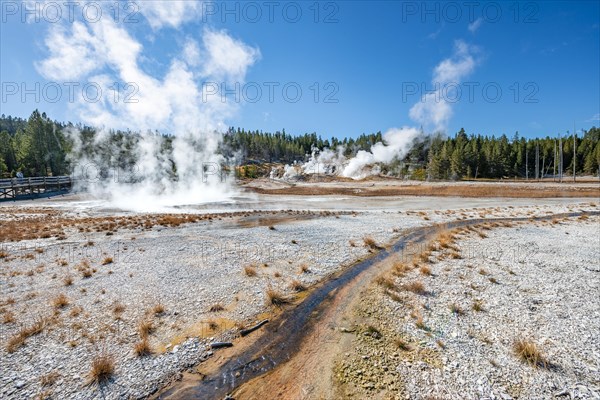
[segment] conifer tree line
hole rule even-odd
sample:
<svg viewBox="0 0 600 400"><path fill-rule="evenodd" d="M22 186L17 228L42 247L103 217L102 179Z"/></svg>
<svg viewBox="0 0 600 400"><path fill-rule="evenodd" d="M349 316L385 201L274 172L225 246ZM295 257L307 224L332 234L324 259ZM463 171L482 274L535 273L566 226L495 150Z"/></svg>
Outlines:
<svg viewBox="0 0 600 400"><path fill-rule="evenodd" d="M543 138L527 139L516 134L510 139L506 136L469 135L462 129L452 137L439 134L419 137L404 158L394 162L417 165L420 173L412 176L423 179L520 178L546 177L558 172L555 162L559 157L559 135ZM52 121L46 114L35 110L28 119L0 116L0 178L14 177L19 170L26 176L48 176L69 175L71 168L67 155L73 150L73 144L64 130L75 127L84 144L82 151L96 154L111 162L115 160L123 167L135 164L134 148L140 135L134 132L110 131L109 142L98 144L94 139L97 133L92 127ZM326 148L336 149L342 146L345 157L352 158L359 150L370 150L371 146L383 140L381 132L360 135L356 138L338 138L324 139L315 133L300 135L290 135L283 130L272 133L231 128L224 135L220 150L226 159L236 159L236 164L289 163L306 160L315 149L322 150ZM561 137L563 174L573 175L573 160L577 174L600 175L600 128L593 127L577 135L575 157L573 153L573 137L565 132ZM163 142L162 148L167 155L171 150L172 135L154 132Z"/></svg>

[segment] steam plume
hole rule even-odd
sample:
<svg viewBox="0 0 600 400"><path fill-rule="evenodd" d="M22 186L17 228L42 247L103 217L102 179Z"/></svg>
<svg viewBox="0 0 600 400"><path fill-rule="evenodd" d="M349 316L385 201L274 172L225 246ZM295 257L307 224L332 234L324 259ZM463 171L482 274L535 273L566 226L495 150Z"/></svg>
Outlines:
<svg viewBox="0 0 600 400"><path fill-rule="evenodd" d="M80 132L70 130L75 146L71 161L77 166L93 166L98 169L110 169L119 164L119 150L110 140L110 129L131 129L140 133L132 150L136 165L126 175L134 175L133 179L123 179L123 173L115 179L97 182L93 179L83 179L89 190L123 208L154 209L173 205L222 200L230 194L232 187L223 183L223 175L217 170L224 161L217 153L222 131L226 128L225 120L237 111L235 103L221 101L219 96L203 96L202 81L243 82L248 70L260 57L260 51L232 37L224 30L203 29L200 41L187 37L178 53L166 62L164 74L149 74L142 42L134 36L139 30L135 26L120 24L108 17L92 24L83 20L50 26L45 40L48 56L35 65L44 78L62 81L78 81L81 86L91 83L100 87L103 94L97 102L81 97L76 99L72 109L83 122L98 128L94 148L97 152L84 151ZM195 2L183 1L168 2L152 1L138 4L150 27L156 31L164 27L177 27L189 20L189 15L199 12ZM156 130L174 135L170 152L166 155L162 138L155 134ZM109 150L110 165L106 165L106 151ZM123 86L115 88L114 82L118 82ZM115 102L115 92L121 97Z"/></svg>
<svg viewBox="0 0 600 400"><path fill-rule="evenodd" d="M369 175L379 174L378 163L386 164L405 157L415 139L419 138L423 131L414 127L405 126L401 128L391 128L383 134L383 142L379 142L373 145L369 151L359 150L354 158L348 159L344 157L344 148L339 146L335 153L330 149L326 149L320 153L313 151L311 158L303 167L303 172L308 174L313 173L332 174L357 179L361 179ZM441 132L445 131L452 114L452 107L447 98L452 93L441 93L445 86L451 83L457 85L474 70L477 63L476 57L477 49L461 41L456 41L453 55L449 58L443 60L434 69L432 83L438 90L427 94L408 111L411 119L425 127L434 131ZM284 179L293 175L287 168Z"/></svg>

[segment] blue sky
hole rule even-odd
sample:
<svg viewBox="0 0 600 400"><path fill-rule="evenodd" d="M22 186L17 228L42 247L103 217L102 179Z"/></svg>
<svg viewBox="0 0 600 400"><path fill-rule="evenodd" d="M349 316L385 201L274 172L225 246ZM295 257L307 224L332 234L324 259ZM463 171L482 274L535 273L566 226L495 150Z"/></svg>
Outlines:
<svg viewBox="0 0 600 400"><path fill-rule="evenodd" d="M23 7L35 7L36 3L2 2L1 49L2 113L26 117L36 108L46 111L52 118L136 129L188 129L201 123L208 127L228 125L270 131L285 129L289 133L317 132L324 137L356 136L364 132L385 131L393 127L425 125L425 130L442 129L451 135L463 126L470 133L545 136L583 128L600 125L600 2L482 2L470 10L467 2L276 2L272 10L266 3L218 2L181 2L177 4L121 2L117 21L100 32L93 30L102 22L115 19L113 2L103 3L101 22L91 22L97 2L89 6L85 18L81 6L73 8L74 20L81 24L77 32L64 9L58 19L50 2L39 2L39 22L23 20ZM127 91L140 102L134 108L106 99L94 104L82 104L80 98L70 102L64 82L99 83L104 89L103 95L111 99L110 82L121 83L119 102ZM49 85L45 97L43 87L55 81L63 90L57 103L48 102L48 97L56 97ZM39 81L39 100L31 93L22 101L21 85L33 90ZM230 91L222 104L220 92L224 84ZM419 117L414 106L427 103ZM122 21L129 11L137 22ZM421 100L422 89L429 90L429 98ZM139 91L122 86L132 81ZM294 103L297 88L302 89L302 96ZM197 119L185 117L189 113L201 115ZM75 97L81 97L81 89L74 89ZM269 84L273 89L273 98L269 100ZM134 64L122 61L134 57Z"/></svg>

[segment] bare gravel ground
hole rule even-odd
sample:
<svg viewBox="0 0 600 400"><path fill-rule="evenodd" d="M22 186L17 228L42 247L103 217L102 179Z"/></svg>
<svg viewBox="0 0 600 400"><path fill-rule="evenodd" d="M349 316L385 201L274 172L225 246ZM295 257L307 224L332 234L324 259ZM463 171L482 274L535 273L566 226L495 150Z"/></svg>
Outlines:
<svg viewBox="0 0 600 400"><path fill-rule="evenodd" d="M369 235L378 243L388 243L408 228L457 219L506 216L529 216L580 210L597 210L597 204L567 199L556 202L540 200L529 206L482 207L474 209L431 210L426 203L413 212L380 204L371 211L320 213L279 212L280 222L272 222L272 215L253 214L247 217L216 219L167 228L156 226L150 229L120 229L109 237L103 232L82 232L66 227L66 240L46 239L2 244L0 256L0 397L10 399L31 398L90 399L143 398L154 392L187 368L212 355L211 341L233 339L239 326L246 326L274 311L265 304L265 293L269 287L291 295L290 283L295 279L309 286L371 252L362 239ZM73 219L100 212L69 207L69 203L34 202L29 205L1 205L0 212L2 219L26 217L32 207L51 206ZM92 360L103 354L109 354L114 360L115 372L108 381L99 385L88 382ZM154 354L138 358L133 346L142 340L140 321L150 321L153 327L147 338ZM44 321L39 330L11 349L10 341L39 321ZM566 256L565 261L588 260L588 253ZM316 205L312 204L306 208L328 209L327 198ZM532 281L525 281L533 293L540 288ZM257 275L249 276L243 269L252 265ZM563 249L565 240L553 241L555 249ZM579 231L573 228L565 238L572 239ZM212 305L222 305L223 311L209 311ZM591 240L590 228L580 234ZM578 297L573 294L572 306L576 309ZM62 293L67 300L57 301ZM597 309L594 324L598 328ZM551 301L540 295L542 302Z"/></svg>
<svg viewBox="0 0 600 400"><path fill-rule="evenodd" d="M362 323L357 331L355 351L343 355L337 365L337 378L341 396L350 398L455 399L600 399L600 277L600 218L580 219L556 220L545 223L523 223L510 227L479 228L475 231L463 231L448 250L441 247L431 253L428 261L420 260L416 268L393 278L394 288L372 287L357 312ZM536 345L541 357L537 365L517 356L515 345L520 339ZM422 282L425 292L421 294L411 293L408 288L413 282ZM459 251L460 258L442 257L446 251Z"/></svg>

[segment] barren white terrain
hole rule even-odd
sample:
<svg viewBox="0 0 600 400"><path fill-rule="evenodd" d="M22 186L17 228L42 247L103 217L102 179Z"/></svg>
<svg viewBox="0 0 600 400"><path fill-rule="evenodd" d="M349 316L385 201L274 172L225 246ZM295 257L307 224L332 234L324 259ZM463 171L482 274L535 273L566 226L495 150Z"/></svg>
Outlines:
<svg viewBox="0 0 600 400"><path fill-rule="evenodd" d="M234 340L240 328L276 314L278 310L267 304L266 293L270 288L302 301L299 292L377 250L367 245L365 237L382 246L397 240L407 229L455 220L531 217L562 213L599 210L597 204L585 199L488 199L389 197L358 198L334 196L303 197L262 195L218 209L179 209L172 215L137 214L108 209L101 204L83 202L75 197L0 205L0 213L8 227L21 226L21 235L34 220L37 229L62 230L55 237L2 241L0 267L1 398L117 399L147 397L218 351L210 343ZM598 336L597 273L584 268L597 266L598 219L592 218L585 223L572 222L540 228L524 226L515 232L493 231L484 243L511 244L539 241L540 249L522 264L512 265L517 275L509 276L503 260L486 260L487 267L501 283L474 290L471 296L482 296L488 312L478 319L442 317L449 325L441 328L448 350L439 350L442 363L421 375L400 363L391 367L402 375L407 388L428 384L446 385L448 379L454 379L447 392L456 394L461 382L469 382L472 396L489 395L495 374L510 377L525 370L507 349L516 329L529 330L548 348L549 359L558 361L568 377L583 376L588 393L597 393L598 342L589 342L591 336ZM461 284L483 285L486 279L467 267L468 259L438 262L435 275L426 282L437 295L424 301L442 304L454 298L465 301ZM102 354L114 357L115 372L109 381L97 386L89 377L93 360ZM527 370L534 384L549 390L576 390L576 378L548 383L539 372ZM470 347L464 330L472 323L494 343ZM395 304L386 325L398 323L405 313ZM481 382L475 385L470 374L474 362L481 365ZM136 354L135 348L146 337L149 355ZM202 219L187 221L185 215L205 215ZM529 393L505 388L505 393ZM503 299L514 292L510 302Z"/></svg>
<svg viewBox="0 0 600 400"><path fill-rule="evenodd" d="M339 395L345 398L376 398L385 394L393 398L420 399L437 398L492 399L528 399L549 398L594 399L600 397L600 301L596 295L600 289L600 252L599 239L600 219L596 217L494 226L484 225L475 229L460 229L454 235L454 244L440 246L442 241L433 242L428 259L420 258L416 267L377 285L355 311L365 319L356 328L353 350L339 358L336 370L341 389ZM520 341L535 346L539 360L530 359L517 352ZM413 293L410 286L418 282L423 285L423 292ZM458 256L443 256L447 249Z"/></svg>

